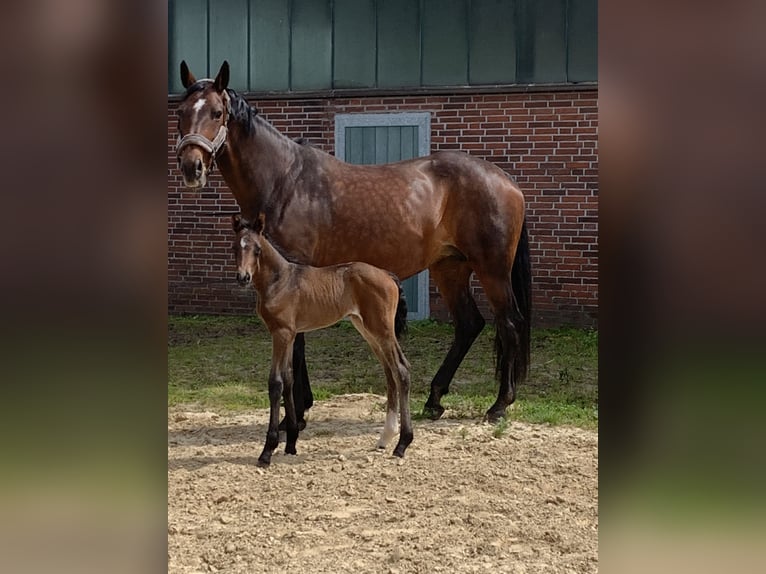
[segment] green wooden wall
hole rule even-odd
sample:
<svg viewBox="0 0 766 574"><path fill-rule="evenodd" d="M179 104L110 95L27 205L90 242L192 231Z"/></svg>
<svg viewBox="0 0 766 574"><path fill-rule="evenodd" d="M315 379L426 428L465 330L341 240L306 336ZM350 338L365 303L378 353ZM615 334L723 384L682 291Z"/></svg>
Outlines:
<svg viewBox="0 0 766 574"><path fill-rule="evenodd" d="M474 86L503 84L571 83L597 81L597 0L169 0L169 93L180 93L179 63L185 59L197 77L214 76L224 58L231 64L231 86L242 92L307 91L355 88L399 88L429 86Z"/></svg>

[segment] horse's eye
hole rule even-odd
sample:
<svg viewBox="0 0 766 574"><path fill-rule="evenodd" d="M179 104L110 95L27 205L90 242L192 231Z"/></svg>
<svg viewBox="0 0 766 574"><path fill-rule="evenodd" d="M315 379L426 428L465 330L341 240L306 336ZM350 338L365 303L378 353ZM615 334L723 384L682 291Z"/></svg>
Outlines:
<svg viewBox="0 0 766 574"><path fill-rule="evenodd" d="M222 111L220 110L218 110L214 112L214 118L216 119L220 119L222 116Z"/></svg>

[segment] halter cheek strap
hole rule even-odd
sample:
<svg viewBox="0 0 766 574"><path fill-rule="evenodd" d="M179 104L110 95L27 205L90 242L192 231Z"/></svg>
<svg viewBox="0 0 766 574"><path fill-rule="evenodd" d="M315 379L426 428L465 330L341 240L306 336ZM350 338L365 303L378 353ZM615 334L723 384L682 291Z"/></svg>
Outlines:
<svg viewBox="0 0 766 574"><path fill-rule="evenodd" d="M178 156L184 148L189 145L196 145L208 152L211 156L210 164L208 166L208 171L212 171L213 163L226 142L227 134L227 129L226 125L231 114L231 104L228 94L224 90L223 95L226 104L227 112L226 117L223 123L220 127L215 137L212 141L200 134L196 133L190 133L180 138L176 146L176 152Z"/></svg>

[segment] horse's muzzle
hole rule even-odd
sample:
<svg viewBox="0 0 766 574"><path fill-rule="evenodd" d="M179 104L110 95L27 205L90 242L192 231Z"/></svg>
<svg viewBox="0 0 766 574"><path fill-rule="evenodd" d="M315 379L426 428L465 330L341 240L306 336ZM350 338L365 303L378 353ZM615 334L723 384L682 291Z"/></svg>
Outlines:
<svg viewBox="0 0 766 574"><path fill-rule="evenodd" d="M197 157L179 161L182 174L184 178L184 183L190 187L196 187L204 185L203 177L204 173L204 165L200 157Z"/></svg>
<svg viewBox="0 0 766 574"><path fill-rule="evenodd" d="M251 277L250 273L239 273L238 271L237 276L237 281L240 285L244 286L251 282Z"/></svg>

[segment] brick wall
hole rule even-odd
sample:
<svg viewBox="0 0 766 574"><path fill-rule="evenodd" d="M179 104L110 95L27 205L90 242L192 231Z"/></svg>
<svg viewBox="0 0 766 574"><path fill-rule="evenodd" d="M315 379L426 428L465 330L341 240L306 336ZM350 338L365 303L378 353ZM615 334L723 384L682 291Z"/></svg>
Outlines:
<svg viewBox="0 0 766 574"><path fill-rule="evenodd" d="M304 137L327 152L334 152L334 115L339 113L431 111L431 150L462 150L493 162L513 176L525 193L533 269L534 324L538 326L569 324L594 327L597 322L598 287L598 216L598 134L597 89L525 93L268 100L251 100L265 118L289 138ZM176 139L175 102L168 101L168 303L169 313L253 313L254 297L251 291L238 288L235 282L229 219L219 214L237 210L236 203L217 172L201 193L184 189L173 151ZM445 320L449 317L435 287L431 286L431 311L434 318ZM491 316L477 280L471 283L483 314Z"/></svg>

